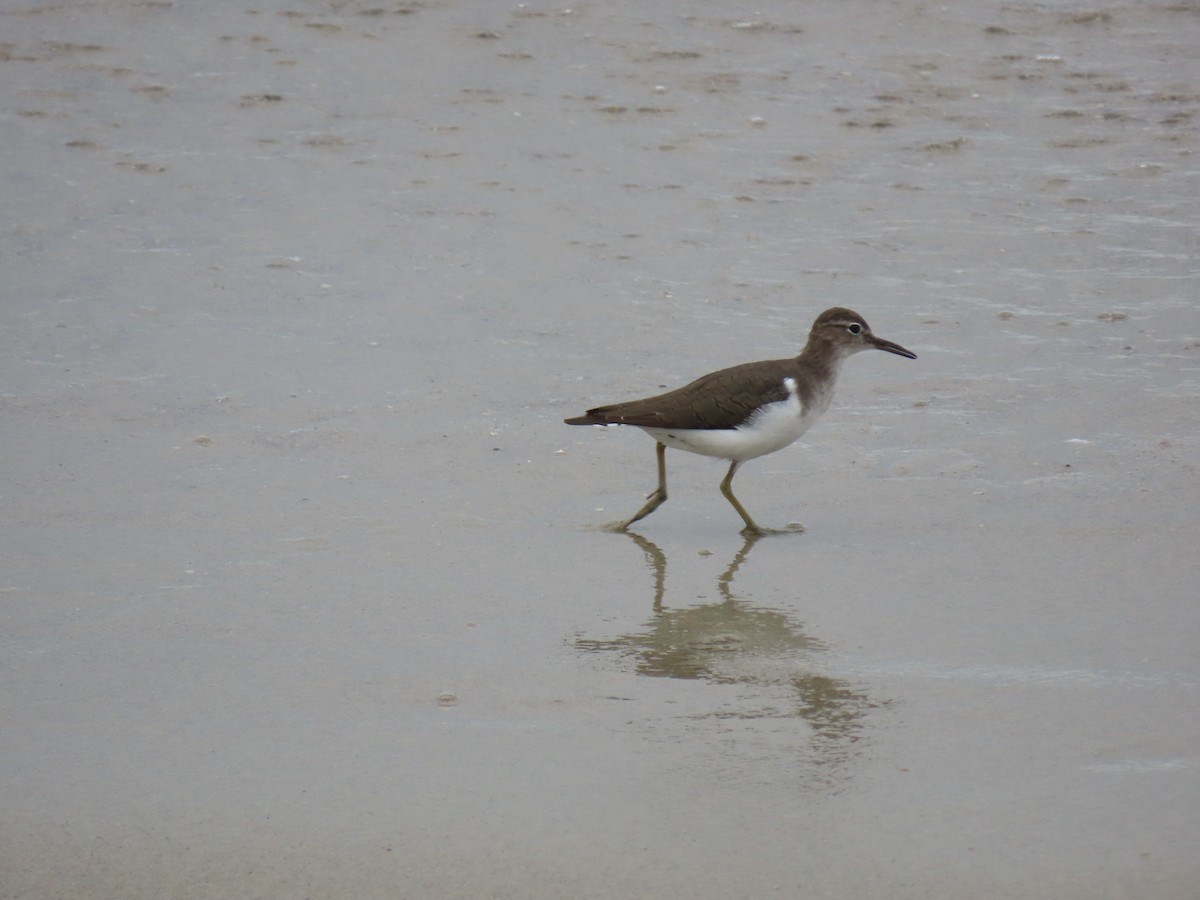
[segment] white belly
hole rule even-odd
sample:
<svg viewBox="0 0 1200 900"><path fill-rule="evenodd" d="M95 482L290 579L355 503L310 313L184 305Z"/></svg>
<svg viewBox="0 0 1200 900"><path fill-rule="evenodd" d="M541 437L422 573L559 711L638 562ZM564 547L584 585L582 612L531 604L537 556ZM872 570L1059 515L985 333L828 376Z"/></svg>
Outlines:
<svg viewBox="0 0 1200 900"><path fill-rule="evenodd" d="M799 439L828 407L829 397L821 398L804 409L791 378L784 380L790 394L787 399L764 407L739 427L732 429L671 429L652 427L642 427L645 432L666 446L702 455L737 461L746 461L777 451Z"/></svg>

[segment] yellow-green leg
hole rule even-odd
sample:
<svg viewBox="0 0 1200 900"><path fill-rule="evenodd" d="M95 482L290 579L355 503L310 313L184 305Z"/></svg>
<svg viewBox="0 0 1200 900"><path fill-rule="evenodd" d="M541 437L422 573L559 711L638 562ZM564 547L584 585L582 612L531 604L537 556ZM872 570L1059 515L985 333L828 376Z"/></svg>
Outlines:
<svg viewBox="0 0 1200 900"><path fill-rule="evenodd" d="M647 502L635 515L626 521L616 523L611 527L615 530L623 531L630 525L646 517L659 507L667 498L665 455L666 446L658 442L656 446L658 473L658 488L648 496Z"/></svg>
<svg viewBox="0 0 1200 900"><path fill-rule="evenodd" d="M746 523L746 527L742 530L742 534L753 535L767 534L766 530L757 525L733 493L731 485L733 477L741 462L735 460L731 464L727 473L720 486L721 492L737 511Z"/></svg>

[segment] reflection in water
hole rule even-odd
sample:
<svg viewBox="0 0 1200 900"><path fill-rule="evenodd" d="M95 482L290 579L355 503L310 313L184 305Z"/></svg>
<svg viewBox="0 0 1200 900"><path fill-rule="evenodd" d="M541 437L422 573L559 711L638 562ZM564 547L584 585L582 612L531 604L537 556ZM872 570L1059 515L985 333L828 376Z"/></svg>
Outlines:
<svg viewBox="0 0 1200 900"><path fill-rule="evenodd" d="M639 675L697 680L718 684L761 685L764 689L785 687L788 699L783 707L768 702L751 708L711 713L709 717L724 719L802 718L812 729L812 762L831 777L852 755L864 729L866 713L882 704L871 700L861 688L815 671L814 659L828 648L820 641L804 633L802 626L780 611L749 606L732 592L732 580L762 535L750 535L716 582L723 601L673 610L663 606L667 562L662 549L640 534L625 532L644 553L654 575L653 615L639 631L607 640L578 639L575 646L587 652L612 652L632 660Z"/></svg>

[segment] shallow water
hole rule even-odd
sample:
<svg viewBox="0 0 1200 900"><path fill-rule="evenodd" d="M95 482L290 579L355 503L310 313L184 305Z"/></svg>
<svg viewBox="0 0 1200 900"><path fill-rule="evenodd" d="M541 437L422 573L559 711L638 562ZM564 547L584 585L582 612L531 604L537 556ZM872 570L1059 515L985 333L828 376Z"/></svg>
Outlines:
<svg viewBox="0 0 1200 900"><path fill-rule="evenodd" d="M1200 801L1196 584L1200 441L1197 142L1200 17L1191 5L764 3L747 12L708 2L571 6L270 0L251 6L129 2L98 7L13 3L0 13L6 219L0 365L6 538L0 550L6 781L0 825L1 896L712 897L1194 897ZM585 408L677 386L712 368L796 352L817 312L848 305L920 359L869 353L848 361L832 409L799 444L742 468L738 497L767 526L801 520L808 531L745 543L718 488L722 463L670 452L671 499L630 536L595 527L634 511L655 482L653 444L639 433L562 426Z"/></svg>

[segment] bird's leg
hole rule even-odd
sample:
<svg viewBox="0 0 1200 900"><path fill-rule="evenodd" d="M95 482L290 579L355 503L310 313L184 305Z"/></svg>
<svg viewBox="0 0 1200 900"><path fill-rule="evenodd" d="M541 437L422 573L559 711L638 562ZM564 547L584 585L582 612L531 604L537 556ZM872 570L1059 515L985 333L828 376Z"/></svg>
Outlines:
<svg viewBox="0 0 1200 900"><path fill-rule="evenodd" d="M740 532L750 538L755 538L767 535L794 533L804 532L804 527L798 523L793 523L782 529L775 529L765 528L758 526L732 492L732 479L740 464L740 461L733 461L725 477L720 486L723 494L741 516L747 525ZM748 543L743 552L753 544Z"/></svg>
<svg viewBox="0 0 1200 900"><path fill-rule="evenodd" d="M613 529L622 531L632 524L647 516L659 507L667 498L665 454L666 446L661 443L657 443L656 447L658 470L658 487L649 495L646 503L634 516L624 522L614 523Z"/></svg>
<svg viewBox="0 0 1200 900"><path fill-rule="evenodd" d="M741 462L736 460L731 462L730 467L720 486L721 492L737 511L746 523L746 527L741 532L747 535L761 535L769 532L757 525L733 493L731 485L733 477Z"/></svg>

